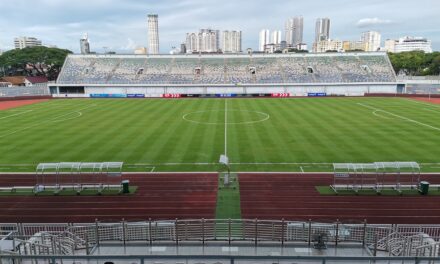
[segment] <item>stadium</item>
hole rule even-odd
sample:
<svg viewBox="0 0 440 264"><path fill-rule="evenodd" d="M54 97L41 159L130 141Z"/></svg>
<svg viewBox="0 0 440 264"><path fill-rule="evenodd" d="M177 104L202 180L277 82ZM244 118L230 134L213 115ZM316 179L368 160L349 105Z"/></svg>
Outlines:
<svg viewBox="0 0 440 264"><path fill-rule="evenodd" d="M242 95L253 96L275 94L293 96L307 96L308 94L358 96L367 93L397 93L398 89L395 75L387 56L383 53L333 54L323 54L297 55L293 54L277 55L264 54L246 55L206 55L202 56L192 55L158 55L146 56L114 55L110 56L92 55L72 55L68 57L58 80L56 87L52 87L52 93L61 94L83 94L94 97L137 97L189 96Z"/></svg>
<svg viewBox="0 0 440 264"><path fill-rule="evenodd" d="M0 263L279 263L439 263L440 243L439 117L440 107L435 95L409 94L406 85L398 80L386 53L327 53L320 54L174 55L69 55L56 82L44 87L0 88L0 153L0 183Z"/></svg>

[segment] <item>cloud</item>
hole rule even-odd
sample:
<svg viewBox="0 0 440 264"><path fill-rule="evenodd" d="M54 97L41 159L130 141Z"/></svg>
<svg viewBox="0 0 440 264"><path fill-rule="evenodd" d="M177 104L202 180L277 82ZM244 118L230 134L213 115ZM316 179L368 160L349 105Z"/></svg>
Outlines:
<svg viewBox="0 0 440 264"><path fill-rule="evenodd" d="M360 28L364 28L374 26L386 25L394 23L393 22L393 21L385 19L381 19L376 17L374 18L364 18L359 20L356 24L357 27Z"/></svg>
<svg viewBox="0 0 440 264"><path fill-rule="evenodd" d="M431 38L435 49L440 49L440 38L437 29L440 0L392 0L388 1L374 0L359 4L359 1L347 0L335 0L330 3L328 0L300 1L272 0L269 6L265 0L226 0L222 1L212 0L86 0L35 0L31 3L38 8L29 8L29 0L16 0L12 1L0 0L0 10L9 10L0 17L0 49L4 50L13 48L13 38L19 36L32 36L41 39L44 44L53 44L79 53L79 39L87 32L91 40L92 51L102 52L104 46L126 53L131 51L135 46L147 46L147 13L159 13L160 50L165 53L185 40L185 33L209 27L221 30L241 30L243 34L243 49L249 47L255 49L258 44L259 31L263 28L283 31L286 19L295 15L304 15L304 41L310 45L314 38L316 17L327 17L331 19L331 38L357 39L361 30L380 30L384 39L389 38L396 38L407 35L415 35ZM399 1L399 12L388 12L395 7ZM45 19L33 19L31 23L23 17L43 18ZM321 7L318 11L316 5Z"/></svg>
<svg viewBox="0 0 440 264"><path fill-rule="evenodd" d="M127 38L127 44L124 46L120 47L120 50L127 51L131 51L135 50L135 49L140 47L133 39L129 38Z"/></svg>

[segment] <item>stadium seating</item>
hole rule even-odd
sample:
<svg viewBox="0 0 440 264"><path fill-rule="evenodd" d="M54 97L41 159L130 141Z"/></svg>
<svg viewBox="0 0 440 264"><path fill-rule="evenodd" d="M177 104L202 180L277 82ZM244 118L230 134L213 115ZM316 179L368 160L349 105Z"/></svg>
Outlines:
<svg viewBox="0 0 440 264"><path fill-rule="evenodd" d="M224 56L220 55L198 56L136 56L124 55L69 55L58 79L59 84L143 84L147 85L174 84L254 84L325 83L354 83L377 82L396 82L396 77L385 53L354 53L352 54L328 54L258 55Z"/></svg>

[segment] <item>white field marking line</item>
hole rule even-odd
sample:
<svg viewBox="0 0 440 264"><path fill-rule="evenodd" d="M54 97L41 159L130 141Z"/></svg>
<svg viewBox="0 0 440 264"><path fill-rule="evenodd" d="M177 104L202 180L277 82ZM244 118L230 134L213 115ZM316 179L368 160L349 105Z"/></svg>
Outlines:
<svg viewBox="0 0 440 264"><path fill-rule="evenodd" d="M146 169L149 168L150 170L150 172L154 172L154 171L156 167L154 166L137 166L131 165L126 167L130 169L142 167Z"/></svg>
<svg viewBox="0 0 440 264"><path fill-rule="evenodd" d="M187 165L218 165L218 163L212 162L204 162L186 163L170 162L168 163L141 163L129 164L125 164L128 166L132 165L137 166L150 166L154 165L159 166L170 166Z"/></svg>
<svg viewBox="0 0 440 264"><path fill-rule="evenodd" d="M225 136L224 143L224 154L227 158L227 125L228 127L227 118L227 99L225 99L225 112L224 129L224 138Z"/></svg>
<svg viewBox="0 0 440 264"><path fill-rule="evenodd" d="M391 119L388 117L386 117L377 113L379 110L376 110L372 112L373 114L374 115L378 117L386 119Z"/></svg>
<svg viewBox="0 0 440 264"><path fill-rule="evenodd" d="M423 109L429 111L433 112L440 113L440 111L435 110L427 108L425 108Z"/></svg>
<svg viewBox="0 0 440 264"><path fill-rule="evenodd" d="M231 163L229 164L242 165L333 165L333 163L304 163L286 162L273 163L269 162L259 162L249 163L244 162L240 163Z"/></svg>
<svg viewBox="0 0 440 264"><path fill-rule="evenodd" d="M423 126L428 127L435 130L440 131L440 128L429 125L412 119L402 116L386 111L378 108L372 107L368 105L360 103L357 103L357 104L369 109L370 109L383 112L399 118L407 121L410 122Z"/></svg>
<svg viewBox="0 0 440 264"><path fill-rule="evenodd" d="M82 112L81 112L77 111L79 112L74 112L72 113L77 113L77 115L69 118L64 119L54 120L51 122L61 122L73 119L80 118L78 117L82 116Z"/></svg>
<svg viewBox="0 0 440 264"><path fill-rule="evenodd" d="M329 166L333 164L334 163L302 163L286 162L274 163L266 162L268 163L260 162L253 162L245 163L247 162L242 162L240 163L230 163L228 164L235 165L301 165L305 166L309 165ZM128 166L132 165L137 166L169 166L188 165L218 165L218 163L216 162L207 162L185 163L175 163L169 162L171 163L143 163L129 164L125 164ZM5 164L3 165L7 165L9 164Z"/></svg>
<svg viewBox="0 0 440 264"><path fill-rule="evenodd" d="M0 117L0 120L8 118L15 116L16 116L28 113L34 111L32 110L26 110L19 112L19 113L6 116L2 117ZM14 110L14 112L16 112L19 110Z"/></svg>
<svg viewBox="0 0 440 264"><path fill-rule="evenodd" d="M251 163L243 162L241 163L229 163L232 165L299 165L303 167L321 166L325 167L333 165L333 163L307 163L303 162L299 163L291 162L267 163L261 162L253 162ZM144 166L150 168L160 166L165 166L188 165L219 165L215 162L198 162L196 163L143 163L127 164L124 165L128 166ZM36 166L36 164L0 164L0 167L9 166L19 167L32 166ZM440 162L436 163L418 163L421 165L426 165L424 166L433 165L439 165L440 167Z"/></svg>
<svg viewBox="0 0 440 264"><path fill-rule="evenodd" d="M300 165L301 172L304 173L303 167L301 166Z"/></svg>
<svg viewBox="0 0 440 264"><path fill-rule="evenodd" d="M245 112L256 113L264 116L264 118L260 120L251 121L237 122L229 122L226 124L230 125L234 125L251 124L258 123L266 121L270 119L270 115L266 113L257 111L239 110L229 109L228 112L240 111ZM188 116L194 114L208 112L212 112L225 111L223 110L207 110L205 111L200 111L192 112L182 115L182 119L189 122L197 124L212 125L222 125L225 123L221 122L201 122L188 119Z"/></svg>
<svg viewBox="0 0 440 264"><path fill-rule="evenodd" d="M190 172L174 171L167 171L161 172L157 171L152 173L157 174L173 174L180 175L203 174L210 174L214 176L218 176L218 172L208 171L194 171ZM299 172L295 171L273 172L255 171L231 171L231 173L250 174L264 174L271 173L269 174L291 175L296 174ZM313 174L328 175L333 175L334 171L316 171L312 172L304 172L304 174L313 175ZM34 172L2 172L2 174L9 175L20 175L24 174L29 175L33 175L36 173ZM440 175L440 173L430 172L422 172L419 174L424 175ZM121 172L125 175L133 175L141 173L145 173L145 172ZM151 172L147 172L146 173L150 173Z"/></svg>
<svg viewBox="0 0 440 264"><path fill-rule="evenodd" d="M21 167L30 166L36 166L36 164L0 164L0 167L7 166Z"/></svg>
<svg viewBox="0 0 440 264"><path fill-rule="evenodd" d="M96 104L92 104L94 105L90 105L87 107L82 108L75 111L71 112L61 115L57 116L54 118L41 122L38 123L33 125L22 128L3 135L0 135L0 138L2 138L16 133L19 132L26 130L30 128L36 127L36 126L50 122L52 122L55 120L56 120L61 117L74 113L96 106Z"/></svg>
<svg viewBox="0 0 440 264"><path fill-rule="evenodd" d="M436 108L440 108L440 106L438 105L436 105L434 104L421 101L419 101L412 99L403 99L403 100L415 103L420 104L427 106L433 107Z"/></svg>
<svg viewBox="0 0 440 264"><path fill-rule="evenodd" d="M34 111L32 110L26 110L20 109L22 110L18 109L5 109L7 110L2 110L2 111L15 112L19 112ZM0 112L1 113L1 110Z"/></svg>

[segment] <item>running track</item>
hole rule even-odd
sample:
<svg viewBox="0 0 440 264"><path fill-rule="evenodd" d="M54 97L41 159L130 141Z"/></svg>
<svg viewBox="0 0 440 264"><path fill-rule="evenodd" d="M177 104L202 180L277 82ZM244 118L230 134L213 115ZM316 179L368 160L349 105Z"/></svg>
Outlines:
<svg viewBox="0 0 440 264"><path fill-rule="evenodd" d="M248 219L279 219L294 220L333 221L338 219L344 222L359 222L366 219L368 223L419 224L440 224L440 196L415 196L411 197L405 196L321 196L314 188L318 185L331 185L333 175L315 174L268 174L239 174L242 217ZM423 176L422 179L438 184L440 183L440 175Z"/></svg>
<svg viewBox="0 0 440 264"><path fill-rule="evenodd" d="M146 175L124 175L124 179L129 179L131 185L139 187L137 193L131 196L71 196L67 197L55 196L24 196L6 197L0 196L0 223L14 223L18 222L29 223L41 223L92 222L96 219L103 221L119 221L123 218L128 221L152 220L191 219L198 219L202 218L211 219L215 218L216 197L218 184L217 179L217 174L185 174L181 175L169 174L150 174ZM14 186L35 185L35 175L0 175L0 186Z"/></svg>
<svg viewBox="0 0 440 264"><path fill-rule="evenodd" d="M139 187L138 192L131 196L81 196L59 197L54 196L0 197L0 223L13 222L41 223L72 222L91 222L97 219L101 221L119 221L123 218L129 221L152 219L187 219L214 218L217 192L217 174L137 174L124 176L131 184ZM320 196L314 187L318 185L330 185L333 177L328 174L247 174L239 174L242 217L248 219L272 219L328 221L339 219L344 222L359 222L365 219L370 223L385 223L436 224L440 223L440 196L425 197L421 196L410 197L368 196ZM23 185L35 185L34 175L0 175L0 186ZM440 174L422 177L432 183L440 184Z"/></svg>
<svg viewBox="0 0 440 264"><path fill-rule="evenodd" d="M0 101L0 110L6 110L23 106L28 105L44 102L50 100L48 99L30 99L28 100L18 100L4 101Z"/></svg>

